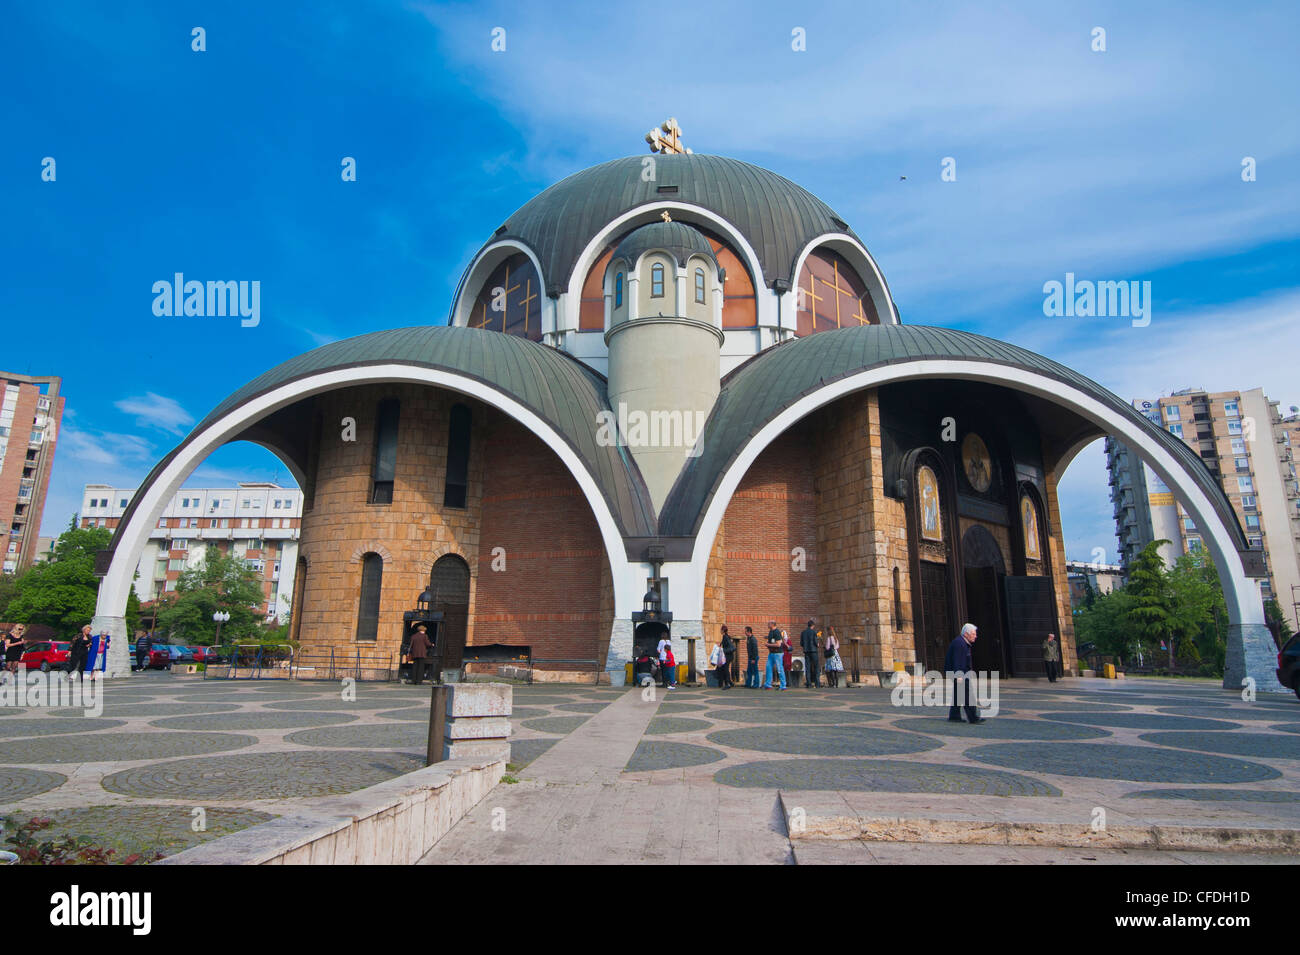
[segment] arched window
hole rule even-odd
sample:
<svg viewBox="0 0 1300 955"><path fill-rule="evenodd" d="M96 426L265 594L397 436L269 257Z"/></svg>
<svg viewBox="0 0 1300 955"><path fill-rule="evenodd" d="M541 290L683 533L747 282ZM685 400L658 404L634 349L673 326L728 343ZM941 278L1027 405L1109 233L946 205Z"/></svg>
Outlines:
<svg viewBox="0 0 1300 955"><path fill-rule="evenodd" d="M392 504L395 476L400 402L396 399L385 399L379 403L376 418L376 434L375 449L372 467L372 488L370 498L372 504Z"/></svg>
<svg viewBox="0 0 1300 955"><path fill-rule="evenodd" d="M624 273L617 273L615 284L615 299L614 308L622 307L624 294Z"/></svg>
<svg viewBox="0 0 1300 955"><path fill-rule="evenodd" d="M471 412L464 404L456 404L451 409L449 417L446 476L444 494L444 506L456 508L466 507L471 429Z"/></svg>
<svg viewBox="0 0 1300 955"><path fill-rule="evenodd" d="M664 265L656 263L652 268L651 297L664 297Z"/></svg>
<svg viewBox="0 0 1300 955"><path fill-rule="evenodd" d="M705 292L705 271L701 268L697 268L695 272L695 302L703 305L706 301Z"/></svg>
<svg viewBox="0 0 1300 955"><path fill-rule="evenodd" d="M356 632L356 640L372 642L377 641L383 570L383 558L378 554L371 552L363 556L360 595Z"/></svg>
<svg viewBox="0 0 1300 955"><path fill-rule="evenodd" d="M801 336L823 331L866 324L879 324L880 320L867 287L844 258L824 246L810 253L802 266L796 291L796 335Z"/></svg>

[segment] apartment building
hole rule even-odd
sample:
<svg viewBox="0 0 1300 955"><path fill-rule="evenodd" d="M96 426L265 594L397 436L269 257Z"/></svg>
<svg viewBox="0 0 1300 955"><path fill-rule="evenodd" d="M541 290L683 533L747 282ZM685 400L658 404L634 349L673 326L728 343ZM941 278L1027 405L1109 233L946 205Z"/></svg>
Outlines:
<svg viewBox="0 0 1300 955"><path fill-rule="evenodd" d="M1294 454L1300 447L1300 414L1281 415L1278 405L1257 388L1246 391L1209 392L1190 388L1165 397L1132 401L1137 410L1193 448L1224 489L1252 547L1263 551L1267 577L1260 582L1262 599L1276 599L1293 627L1300 628L1300 496ZM1106 451L1121 566L1128 567L1136 553L1153 540L1165 539L1171 542L1160 550L1167 563L1204 546L1203 534L1166 485L1120 442L1107 438Z"/></svg>
<svg viewBox="0 0 1300 955"><path fill-rule="evenodd" d="M200 563L208 544L215 544L222 553L238 557L259 576L265 598L263 614L283 621L288 617L298 559L298 548L302 511L302 492L296 488L284 488L272 483L240 482L236 487L200 489L186 488L177 491L162 513L137 564L136 591L142 601L149 601L174 590L183 571ZM89 483L84 490L79 526L116 528L136 490Z"/></svg>
<svg viewBox="0 0 1300 955"><path fill-rule="evenodd" d="M26 569L37 558L41 522L64 404L60 377L35 377L8 372L0 372L0 461L0 570L5 574L16 574Z"/></svg>

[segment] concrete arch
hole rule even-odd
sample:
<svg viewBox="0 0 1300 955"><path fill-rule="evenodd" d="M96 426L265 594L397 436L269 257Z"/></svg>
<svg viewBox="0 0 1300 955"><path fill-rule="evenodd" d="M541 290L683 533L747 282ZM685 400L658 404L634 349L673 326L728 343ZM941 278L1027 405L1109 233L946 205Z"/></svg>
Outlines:
<svg viewBox="0 0 1300 955"><path fill-rule="evenodd" d="M506 238L490 244L481 250L466 270L457 290L448 324L459 326L467 325L470 311L477 296L478 289L501 263L516 253L522 253L527 256L537 273L539 285L545 282L540 262L532 248L518 239ZM551 309L547 306L543 311L543 332L550 331L545 325ZM544 292L544 288L538 288L539 295Z"/></svg>
<svg viewBox="0 0 1300 955"><path fill-rule="evenodd" d="M615 582L631 578L620 528L594 479L565 438L538 415L502 391L474 378L440 369L394 363L338 367L311 374L263 392L239 404L186 438L151 481L137 491L136 501L116 539L116 546L100 584L93 627L113 634L108 664L109 676L129 673L124 613L139 553L167 502L184 481L213 451L234 439L249 426L277 410L312 395L351 386L384 382L397 382L430 385L470 396L505 413L546 443L559 456L580 487L597 522ZM616 588L616 616L629 616L635 606L626 593Z"/></svg>
<svg viewBox="0 0 1300 955"><path fill-rule="evenodd" d="M790 427L814 411L846 395L898 381L928 379L965 380L987 382L1031 394L1068 409L1123 441L1179 495L1181 502L1205 533L1203 538L1218 568L1231 623L1224 686L1237 689L1246 675L1253 678L1258 689L1273 689L1273 643L1265 625L1259 589L1248 575L1231 529L1222 521L1209 496L1199 487L1189 470L1133 421L1117 414L1093 396L1072 385L1032 370L982 360L945 358L904 361L876 367L838 379L804 395L783 410L746 442L724 472L700 522L690 561L691 576L702 581L723 514L744 475L763 450ZM702 592L694 612L702 615Z"/></svg>
<svg viewBox="0 0 1300 955"><path fill-rule="evenodd" d="M799 275L808 256L819 247L826 247L840 255L857 270L859 276L871 291L874 304L883 324L899 324L899 317L886 281L875 260L864 246L854 237L845 233L827 233L812 240L804 246L797 257L789 279L792 291L797 288Z"/></svg>
<svg viewBox="0 0 1300 955"><path fill-rule="evenodd" d="M428 558L420 561L419 566L424 577L428 578L437 562L443 558L449 556L459 557L467 565L471 579L478 577L478 567L463 552L448 544L443 544L434 550Z"/></svg>

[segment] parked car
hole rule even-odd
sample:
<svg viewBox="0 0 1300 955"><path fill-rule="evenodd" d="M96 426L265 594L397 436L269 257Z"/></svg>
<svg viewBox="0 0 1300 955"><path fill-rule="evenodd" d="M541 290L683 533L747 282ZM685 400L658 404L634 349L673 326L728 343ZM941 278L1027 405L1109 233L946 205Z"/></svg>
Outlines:
<svg viewBox="0 0 1300 955"><path fill-rule="evenodd" d="M187 647L179 645L169 644L155 644L157 648L161 649L169 654L172 664L182 664L195 662L192 651Z"/></svg>
<svg viewBox="0 0 1300 955"><path fill-rule="evenodd" d="M151 647L149 654L148 669L170 669L172 660L170 653L160 645L156 644ZM133 667L136 659L136 643L131 643L128 648L131 662Z"/></svg>
<svg viewBox="0 0 1300 955"><path fill-rule="evenodd" d="M211 663L214 664L222 662L222 658L218 648L206 646L196 646L191 648L193 656L195 662L207 664Z"/></svg>
<svg viewBox="0 0 1300 955"><path fill-rule="evenodd" d="M1276 674L1282 685L1293 690L1300 698L1300 634L1296 634L1290 638L1278 653L1277 659L1278 663Z"/></svg>
<svg viewBox="0 0 1300 955"><path fill-rule="evenodd" d="M69 659L70 643L55 641L42 641L28 644L20 659L27 669L39 669L44 672L65 667Z"/></svg>

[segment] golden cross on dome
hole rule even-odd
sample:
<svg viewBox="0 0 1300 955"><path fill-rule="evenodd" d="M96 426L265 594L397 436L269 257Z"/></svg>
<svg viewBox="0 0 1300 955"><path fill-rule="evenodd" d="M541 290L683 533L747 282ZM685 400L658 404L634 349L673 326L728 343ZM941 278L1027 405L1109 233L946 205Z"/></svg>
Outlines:
<svg viewBox="0 0 1300 955"><path fill-rule="evenodd" d="M671 216L668 210L664 210L661 214L661 217L665 223L671 222L672 220Z"/></svg>
<svg viewBox="0 0 1300 955"><path fill-rule="evenodd" d="M668 121L653 129L647 134L645 138L650 147L650 151L665 154L689 154L693 151L683 146L680 137L681 129L675 117L670 117Z"/></svg>

